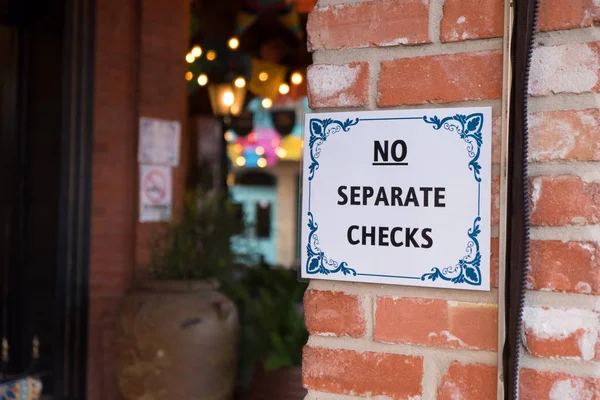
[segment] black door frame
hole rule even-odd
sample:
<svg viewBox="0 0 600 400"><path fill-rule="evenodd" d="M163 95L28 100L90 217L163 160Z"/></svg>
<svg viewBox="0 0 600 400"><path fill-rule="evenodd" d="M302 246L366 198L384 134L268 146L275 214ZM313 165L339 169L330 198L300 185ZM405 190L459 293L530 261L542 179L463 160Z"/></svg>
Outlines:
<svg viewBox="0 0 600 400"><path fill-rule="evenodd" d="M60 200L58 246L58 264L57 311L58 321L56 349L63 350L56 353L55 370L55 400L84 400L87 396L86 390L89 304L89 271L93 138L93 107L96 1L92 0L66 0L65 5L63 92L63 109L61 141Z"/></svg>

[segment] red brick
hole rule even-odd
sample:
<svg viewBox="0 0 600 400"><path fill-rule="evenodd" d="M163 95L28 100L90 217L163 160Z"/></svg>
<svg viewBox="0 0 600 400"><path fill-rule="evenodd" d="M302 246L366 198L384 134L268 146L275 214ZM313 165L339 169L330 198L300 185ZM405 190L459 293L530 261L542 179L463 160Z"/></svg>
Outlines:
<svg viewBox="0 0 600 400"><path fill-rule="evenodd" d="M380 0L315 8L309 15L307 26L309 50L351 48L393 46L411 44L430 43L428 30L429 14L429 1L415 0L394 1L390 0Z"/></svg>
<svg viewBox="0 0 600 400"><path fill-rule="evenodd" d="M376 303L374 337L376 341L388 343L407 343L438 347L474 349L495 351L497 347L497 306L493 304L455 302L438 299L378 297Z"/></svg>
<svg viewBox="0 0 600 400"><path fill-rule="evenodd" d="M443 17L441 23L441 38L442 42L449 42L473 39L478 39L495 37L499 37L503 35L503 31L504 9L502 0L445 0L443 8Z"/></svg>
<svg viewBox="0 0 600 400"><path fill-rule="evenodd" d="M600 294L600 247L594 242L570 242L533 240L531 244L531 267L528 274L528 284L530 289L537 290L591 294Z"/></svg>
<svg viewBox="0 0 600 400"><path fill-rule="evenodd" d="M594 5L594 0L572 0L568 1L560 0L540 0L540 7L538 23L537 27L539 31L549 31L588 27L593 25L594 21L598 19L598 7Z"/></svg>
<svg viewBox="0 0 600 400"><path fill-rule="evenodd" d="M483 51L485 52L451 54L399 59L382 62L378 85L379 95L378 104L382 107L428 103L440 103L471 100L497 99L501 97L502 77L502 54L498 51Z"/></svg>
<svg viewBox="0 0 600 400"><path fill-rule="evenodd" d="M543 96L560 93L581 93L596 92L600 90L599 70L600 58L600 41L591 43L572 43L564 45L550 46L541 46L534 49L531 64L531 71L529 91L532 96Z"/></svg>
<svg viewBox="0 0 600 400"><path fill-rule="evenodd" d="M532 178L530 191L532 199L531 214L531 221L532 225L545 226L584 225L595 224L600 221L600 183L594 182L584 182L580 177L568 175L562 176L539 176Z"/></svg>
<svg viewBox="0 0 600 400"><path fill-rule="evenodd" d="M394 399L405 399L421 396L422 391L423 365L422 357L383 353L368 352L360 353L352 350L330 349L306 346L304 350L302 367L304 386L309 389L331 393L350 394L360 396L388 396Z"/></svg>
<svg viewBox="0 0 600 400"><path fill-rule="evenodd" d="M530 152L529 157L530 161L576 160L587 161L600 161L600 112L597 108L577 112L572 110L534 113L529 115Z"/></svg>
<svg viewBox="0 0 600 400"><path fill-rule="evenodd" d="M578 400L598 400L600 397L600 379L591 377L580 377L560 372L540 371L532 369L522 369L520 373L519 388L520 394L520 398L525 400L534 399L565 400L569 399Z"/></svg>
<svg viewBox="0 0 600 400"><path fill-rule="evenodd" d="M464 400L492 400L496 399L497 377L497 368L494 366L490 366L482 364L464 364L457 361L453 361L443 378L437 394L437 400L453 400L457 399Z"/></svg>
<svg viewBox="0 0 600 400"><path fill-rule="evenodd" d="M311 108L342 107L357 107L367 105L369 100L369 67L367 63L363 62L355 62L343 65L329 65L325 64L309 66L307 73L309 104Z"/></svg>
<svg viewBox="0 0 600 400"><path fill-rule="evenodd" d="M525 307L523 316L524 342L525 347L530 354L540 357L552 357L577 359L589 361L596 358L596 346L598 342L600 323L598 313L589 310L573 309L560 309L541 307Z"/></svg>
<svg viewBox="0 0 600 400"><path fill-rule="evenodd" d="M365 333L365 318L361 300L358 296L346 294L342 292L307 290L304 296L304 304L306 327L311 334L324 335L360 337Z"/></svg>

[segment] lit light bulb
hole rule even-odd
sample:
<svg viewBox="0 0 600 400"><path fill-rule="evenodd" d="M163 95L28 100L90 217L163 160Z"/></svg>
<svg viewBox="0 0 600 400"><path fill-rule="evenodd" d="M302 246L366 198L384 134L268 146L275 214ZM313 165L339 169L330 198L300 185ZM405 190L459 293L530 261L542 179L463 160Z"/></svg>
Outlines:
<svg viewBox="0 0 600 400"><path fill-rule="evenodd" d="M267 166L267 160L263 157L262 157L258 159L257 162L258 167L263 168Z"/></svg>
<svg viewBox="0 0 600 400"><path fill-rule="evenodd" d="M197 45L192 48L191 53L193 56L197 58L201 56L202 54L202 50L200 46Z"/></svg>
<svg viewBox="0 0 600 400"><path fill-rule="evenodd" d="M238 48L240 43L238 38L236 37L231 37L228 42L228 45L230 49L235 50Z"/></svg>
<svg viewBox="0 0 600 400"><path fill-rule="evenodd" d="M187 73L186 71L185 78L187 81L191 81L193 78L193 73L189 71Z"/></svg>
<svg viewBox="0 0 600 400"><path fill-rule="evenodd" d="M263 71L259 73L259 80L263 82L267 81L269 79L269 75L268 73Z"/></svg>
<svg viewBox="0 0 600 400"><path fill-rule="evenodd" d="M216 56L216 52L212 50L209 50L206 55L207 60L211 61L215 60Z"/></svg>
<svg viewBox="0 0 600 400"><path fill-rule="evenodd" d="M282 83L279 87L279 93L283 95L285 95L289 93L290 89L289 85Z"/></svg>
<svg viewBox="0 0 600 400"><path fill-rule="evenodd" d="M278 147L277 147L275 151L277 156L280 158L285 158L287 156L287 152L284 148Z"/></svg>
<svg viewBox="0 0 600 400"><path fill-rule="evenodd" d="M192 63L194 62L196 57L191 53L188 53L185 58L185 59L188 63Z"/></svg>
<svg viewBox="0 0 600 400"><path fill-rule="evenodd" d="M230 141L232 140L233 136L231 132L230 131L226 131L224 135L224 139L229 142Z"/></svg>
<svg viewBox="0 0 600 400"><path fill-rule="evenodd" d="M255 151L257 155L263 155L265 151L263 146L258 146Z"/></svg>
<svg viewBox="0 0 600 400"><path fill-rule="evenodd" d="M238 77L234 82L235 86L239 88L242 88L246 86L246 80L242 77Z"/></svg>
<svg viewBox="0 0 600 400"><path fill-rule="evenodd" d="M200 86L205 86L208 82L208 78L206 74L202 74L198 77L197 81Z"/></svg>
<svg viewBox="0 0 600 400"><path fill-rule="evenodd" d="M267 98L266 98L262 100L262 106L267 109L272 107L273 103L271 99Z"/></svg>
<svg viewBox="0 0 600 400"><path fill-rule="evenodd" d="M242 156L238 156L236 160L236 164L239 166L244 166L246 163L246 159Z"/></svg>
<svg viewBox="0 0 600 400"><path fill-rule="evenodd" d="M237 104L232 105L230 111L233 115L237 115L239 113L240 109L239 105Z"/></svg>
<svg viewBox="0 0 600 400"><path fill-rule="evenodd" d="M223 94L222 99L222 101L225 106L230 107L233 105L235 98L233 92L229 91L227 91Z"/></svg>
<svg viewBox="0 0 600 400"><path fill-rule="evenodd" d="M294 85L298 85L302 83L303 79L303 78L302 74L298 72L294 72L291 76L291 81Z"/></svg>

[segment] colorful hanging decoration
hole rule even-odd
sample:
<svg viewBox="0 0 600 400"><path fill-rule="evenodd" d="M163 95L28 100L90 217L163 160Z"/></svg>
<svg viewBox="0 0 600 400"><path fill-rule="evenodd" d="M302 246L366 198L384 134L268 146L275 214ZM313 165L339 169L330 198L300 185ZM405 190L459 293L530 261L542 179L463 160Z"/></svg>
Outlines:
<svg viewBox="0 0 600 400"><path fill-rule="evenodd" d="M301 159L303 144L303 128L304 114L309 111L307 98L303 98L296 103L295 112L295 123L290 132L278 132L274 127L272 111L263 107L261 98L256 98L249 102L248 111L253 111L252 122L252 131L246 136L239 135L233 128L234 124L224 135L228 143L227 152L230 159L235 168L257 168L272 167L282 160L297 161Z"/></svg>
<svg viewBox="0 0 600 400"><path fill-rule="evenodd" d="M282 158L295 161L300 160L302 156L303 142L304 120L305 114L310 111L308 104L308 100L306 97L297 101L295 110L296 114L296 122L290 134L283 137L280 143L280 149L281 147L280 156L285 155Z"/></svg>
<svg viewBox="0 0 600 400"><path fill-rule="evenodd" d="M251 26L252 26L261 14L267 12L275 12L283 25L285 26L299 38L303 36L299 15L295 8L292 0L241 0L241 9L237 12L236 22L235 35L239 37Z"/></svg>

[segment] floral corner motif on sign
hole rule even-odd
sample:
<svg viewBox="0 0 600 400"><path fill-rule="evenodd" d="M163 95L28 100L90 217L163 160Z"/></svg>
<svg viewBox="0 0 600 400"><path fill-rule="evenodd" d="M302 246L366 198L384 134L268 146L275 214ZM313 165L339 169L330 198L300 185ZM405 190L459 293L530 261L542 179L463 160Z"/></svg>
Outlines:
<svg viewBox="0 0 600 400"><path fill-rule="evenodd" d="M307 249L307 255L306 272L309 274L315 274L319 273L327 275L341 272L345 275L357 275L356 271L348 267L346 262L338 262L327 258L324 251L319 248L319 239L316 233L318 226L314 219L312 212L308 211L308 220L309 231ZM309 124L310 132L309 145L311 162L309 166L309 175L308 180L310 185L319 166L318 157L319 159L321 149L320 147L327 139L331 135L342 131L347 132L351 126L358 124L359 118L354 119L348 119L341 121L330 119L310 119Z"/></svg>
<svg viewBox="0 0 600 400"><path fill-rule="evenodd" d="M480 151L482 144L482 132L484 118L482 113L475 113L467 116L459 114L441 119L436 116L429 118L424 115L423 120L427 123L433 124L436 130L443 128L449 131L458 133L460 138L464 140L467 144L467 150L468 154L471 159L468 165L469 170L473 171L474 177L477 182L481 182L481 166L478 161L480 156Z"/></svg>
<svg viewBox="0 0 600 400"><path fill-rule="evenodd" d="M439 279L457 284L464 283L475 286L479 286L483 283L480 269L481 257L478 236L481 232L479 224L481 220L479 209L480 197L477 201L478 205L477 215L473 223L473 227L468 229L467 235L469 238L466 249L466 255L458 261L456 265L440 269L436 267L432 268L431 273L422 274L421 280L434 280ZM434 125L434 129L439 130L443 127L447 131L458 133L459 137L467 143L467 152L470 158L468 165L478 186L481 184L481 166L478 162L483 142L482 133L484 118L482 112L468 115L459 114L441 119L436 116L429 118L424 115L423 120L427 123ZM479 189L476 196L480 196Z"/></svg>
<svg viewBox="0 0 600 400"><path fill-rule="evenodd" d="M309 175L308 180L311 181L314 177L315 171L319 168L319 164L317 160L319 158L321 149L320 147L327 139L331 135L341 131L347 132L351 126L358 124L359 120L358 118L354 119L347 119L343 122L338 120L328 119L323 120L317 119L311 119L309 123L310 125L310 134L309 143L311 162L309 166Z"/></svg>
<svg viewBox="0 0 600 400"><path fill-rule="evenodd" d="M422 275L421 280L428 280L434 281L439 278L442 280L452 282L456 284L465 283L476 286L480 286L482 282L480 267L481 261L481 255L479 249L479 242L477 237L481 231L479 225L481 219L479 216L474 219L473 227L468 230L467 234L470 239L467 244L466 251L467 254L453 266L449 266L441 269L434 267L431 271L433 272Z"/></svg>
<svg viewBox="0 0 600 400"><path fill-rule="evenodd" d="M319 248L319 239L316 233L318 226L314 220L312 212L308 212L309 221L308 226L310 231L308 237L306 270L308 274L315 274L319 273L326 274L331 274L340 272L346 275L356 276L357 274L355 270L347 267L347 262L341 262L339 263L326 257L325 253Z"/></svg>

